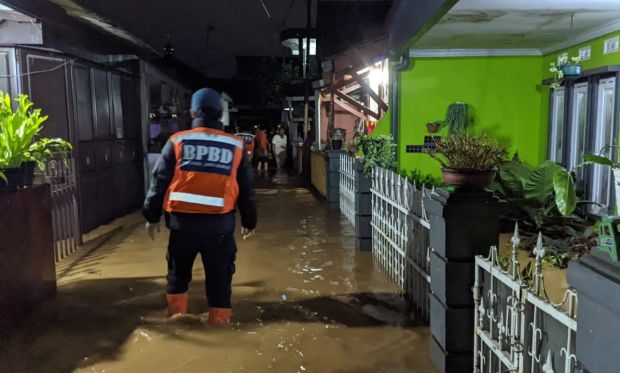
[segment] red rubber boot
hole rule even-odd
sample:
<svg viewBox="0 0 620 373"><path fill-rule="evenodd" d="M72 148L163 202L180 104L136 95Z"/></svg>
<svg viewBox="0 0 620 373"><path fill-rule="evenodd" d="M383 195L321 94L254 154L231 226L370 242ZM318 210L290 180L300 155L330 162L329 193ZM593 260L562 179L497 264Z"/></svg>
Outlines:
<svg viewBox="0 0 620 373"><path fill-rule="evenodd" d="M216 326L216 327L228 325L230 321L232 314L232 310L229 308L224 308L211 307L209 310L209 318L208 323L212 326Z"/></svg>
<svg viewBox="0 0 620 373"><path fill-rule="evenodd" d="M181 294L167 294L168 312L168 316L170 317L176 314L186 314L188 307L188 293L183 293Z"/></svg>

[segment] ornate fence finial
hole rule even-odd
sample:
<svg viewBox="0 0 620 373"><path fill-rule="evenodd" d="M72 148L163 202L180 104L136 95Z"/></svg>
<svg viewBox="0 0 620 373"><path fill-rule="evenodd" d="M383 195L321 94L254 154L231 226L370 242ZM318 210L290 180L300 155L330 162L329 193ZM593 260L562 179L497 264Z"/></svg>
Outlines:
<svg viewBox="0 0 620 373"><path fill-rule="evenodd" d="M544 257L545 253L543 242L542 232L539 232L539 233L536 246L534 250L534 254L536 255L536 258L539 262Z"/></svg>
<svg viewBox="0 0 620 373"><path fill-rule="evenodd" d="M500 317L499 321L497 325L498 331L498 340L500 349L503 350L505 349L505 338L506 328L504 320L504 315L500 311Z"/></svg>
<svg viewBox="0 0 620 373"><path fill-rule="evenodd" d="M512 244L511 265L511 272L513 280L517 279L519 275L519 264L518 260L517 249L520 244L521 240L519 234L519 229L518 222L515 223L514 233L511 239Z"/></svg>
<svg viewBox="0 0 620 373"><path fill-rule="evenodd" d="M543 370L541 371L544 373L554 373L552 356L551 351L549 348L546 360L543 366L542 367Z"/></svg>
<svg viewBox="0 0 620 373"><path fill-rule="evenodd" d="M487 260L491 262L491 264L496 265L498 265L498 250L497 246L494 245L490 247L489 254L487 258Z"/></svg>
<svg viewBox="0 0 620 373"><path fill-rule="evenodd" d="M539 233L536 246L533 251L535 258L534 288L535 295L539 296L542 285L543 278L542 269L542 260L545 254L545 250L543 242L542 232Z"/></svg>

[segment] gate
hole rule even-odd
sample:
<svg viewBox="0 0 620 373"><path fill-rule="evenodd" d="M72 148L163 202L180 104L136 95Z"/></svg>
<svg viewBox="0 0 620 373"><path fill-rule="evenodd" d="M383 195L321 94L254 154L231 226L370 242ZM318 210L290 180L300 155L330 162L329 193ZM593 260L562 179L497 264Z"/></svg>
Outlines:
<svg viewBox="0 0 620 373"><path fill-rule="evenodd" d="M57 262L76 251L81 244L81 235L77 202L77 188L75 168L75 163L73 159L62 160L60 159L50 160L45 171L45 176L51 187L52 211L53 232L55 248L55 256Z"/></svg>
<svg viewBox="0 0 620 373"><path fill-rule="evenodd" d="M355 190L356 172L354 168L353 159L349 154L340 154L340 165L339 170L340 174L339 191L340 196L339 201L339 206L340 210L345 216L349 223L355 227Z"/></svg>

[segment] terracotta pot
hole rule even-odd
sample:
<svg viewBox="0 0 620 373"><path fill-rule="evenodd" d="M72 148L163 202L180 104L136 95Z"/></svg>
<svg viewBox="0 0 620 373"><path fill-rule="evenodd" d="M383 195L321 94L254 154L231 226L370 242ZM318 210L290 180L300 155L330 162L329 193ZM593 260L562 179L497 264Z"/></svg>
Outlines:
<svg viewBox="0 0 620 373"><path fill-rule="evenodd" d="M493 181L496 174L495 170L475 171L462 171L446 168L442 168L442 179L446 184L466 189L483 189L489 186Z"/></svg>
<svg viewBox="0 0 620 373"><path fill-rule="evenodd" d="M438 123L434 122L430 122L426 124L428 132L433 133L439 132L440 126Z"/></svg>

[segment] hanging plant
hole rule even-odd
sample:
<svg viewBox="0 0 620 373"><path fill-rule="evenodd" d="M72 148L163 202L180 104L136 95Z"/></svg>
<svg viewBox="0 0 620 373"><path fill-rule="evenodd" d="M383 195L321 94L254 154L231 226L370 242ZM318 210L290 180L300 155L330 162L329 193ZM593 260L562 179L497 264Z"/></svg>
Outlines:
<svg viewBox="0 0 620 373"><path fill-rule="evenodd" d="M581 69L580 58L577 56L569 58L563 58L559 60L558 64L554 63L555 62L550 63L549 73L550 72L554 74L553 78L553 82L550 84L551 88L555 90L561 87L562 84L565 79L575 79L581 75Z"/></svg>
<svg viewBox="0 0 620 373"><path fill-rule="evenodd" d="M454 135L466 132L466 131L470 124L468 113L468 104L460 102L455 103L451 104L448 108L446 116L445 123L448 127L448 135Z"/></svg>

